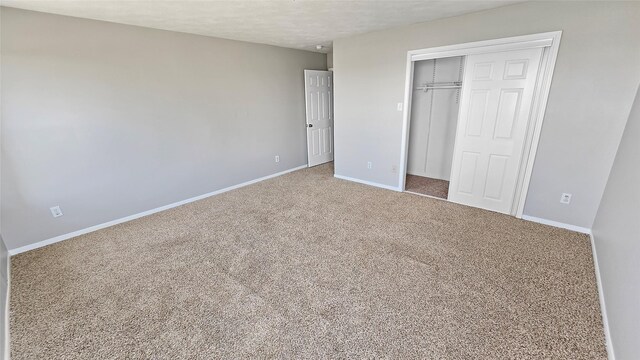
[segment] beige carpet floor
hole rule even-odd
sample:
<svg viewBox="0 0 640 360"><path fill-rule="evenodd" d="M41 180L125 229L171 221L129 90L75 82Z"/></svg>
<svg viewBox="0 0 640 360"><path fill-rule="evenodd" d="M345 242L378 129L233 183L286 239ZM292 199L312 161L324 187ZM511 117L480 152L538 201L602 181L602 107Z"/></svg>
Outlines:
<svg viewBox="0 0 640 360"><path fill-rule="evenodd" d="M586 236L448 202L375 188L333 178L330 164L296 172L12 257L11 324L11 351L13 359L87 359L340 358L469 359L605 359L606 353L589 240Z"/></svg>
<svg viewBox="0 0 640 360"><path fill-rule="evenodd" d="M405 184L405 191L415 192L421 194L432 196L444 199L448 199L449 181L407 174Z"/></svg>

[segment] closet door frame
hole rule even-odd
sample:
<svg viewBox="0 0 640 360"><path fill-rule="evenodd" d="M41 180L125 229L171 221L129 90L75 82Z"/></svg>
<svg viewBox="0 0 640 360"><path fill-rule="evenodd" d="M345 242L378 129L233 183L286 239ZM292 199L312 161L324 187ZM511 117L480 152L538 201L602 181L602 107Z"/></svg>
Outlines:
<svg viewBox="0 0 640 360"><path fill-rule="evenodd" d="M511 215L522 218L526 198L541 131L553 74L556 62L562 31L550 32L460 44L408 51L407 56L404 103L403 112L403 125L401 143L399 181L399 190L404 192L407 168L408 154L408 141L410 128L411 100L414 85L413 78L414 62L448 57L463 56L535 48L544 48L532 106L531 117L529 121L525 142L522 161L518 176L516 191L511 209Z"/></svg>

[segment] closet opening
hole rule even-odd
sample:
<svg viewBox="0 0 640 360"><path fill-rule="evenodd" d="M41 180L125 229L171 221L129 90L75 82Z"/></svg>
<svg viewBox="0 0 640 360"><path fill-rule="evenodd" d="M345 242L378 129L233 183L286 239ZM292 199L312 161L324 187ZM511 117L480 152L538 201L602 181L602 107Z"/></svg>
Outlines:
<svg viewBox="0 0 640 360"><path fill-rule="evenodd" d="M443 199L448 199L451 170L453 159L465 57L459 56L418 61L414 62L412 98L410 113L410 119L407 167L405 182L405 191L422 195Z"/></svg>
<svg viewBox="0 0 640 360"><path fill-rule="evenodd" d="M409 51L407 57L404 106L399 175L399 190L442 199L461 204L515 216L522 218L530 181L561 36L561 31L535 34Z"/></svg>

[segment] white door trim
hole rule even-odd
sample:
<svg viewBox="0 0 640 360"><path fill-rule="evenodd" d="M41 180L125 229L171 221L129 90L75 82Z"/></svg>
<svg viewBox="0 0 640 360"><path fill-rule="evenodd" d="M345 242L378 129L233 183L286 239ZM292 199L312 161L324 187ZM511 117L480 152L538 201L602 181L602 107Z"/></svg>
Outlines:
<svg viewBox="0 0 640 360"><path fill-rule="evenodd" d="M530 123L525 144L529 144L523 151L523 160L524 168L520 168L519 177L518 193L514 198L512 214L518 218L522 217L526 198L543 122L553 74L557 58L562 31L550 32L452 45L408 51L407 56L403 118L403 125L401 141L401 150L399 178L400 189L404 192L408 153L408 139L410 123L411 101L413 86L413 70L415 61L457 56L465 56L469 55L531 48L544 47L542 63L539 75L539 85L535 91Z"/></svg>

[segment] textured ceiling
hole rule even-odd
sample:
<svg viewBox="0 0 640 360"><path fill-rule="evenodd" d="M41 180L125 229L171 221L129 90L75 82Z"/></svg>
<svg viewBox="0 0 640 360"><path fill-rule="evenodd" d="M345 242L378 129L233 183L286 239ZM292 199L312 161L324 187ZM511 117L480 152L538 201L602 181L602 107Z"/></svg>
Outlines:
<svg viewBox="0 0 640 360"><path fill-rule="evenodd" d="M248 0L229 1L141 0L2 0L1 4L5 6L140 26L238 40L316 51L315 46L319 44L325 47L321 52L326 52L331 48L332 40L367 32L474 12L506 5L521 1L455 1L353 0L331 1L309 0Z"/></svg>

